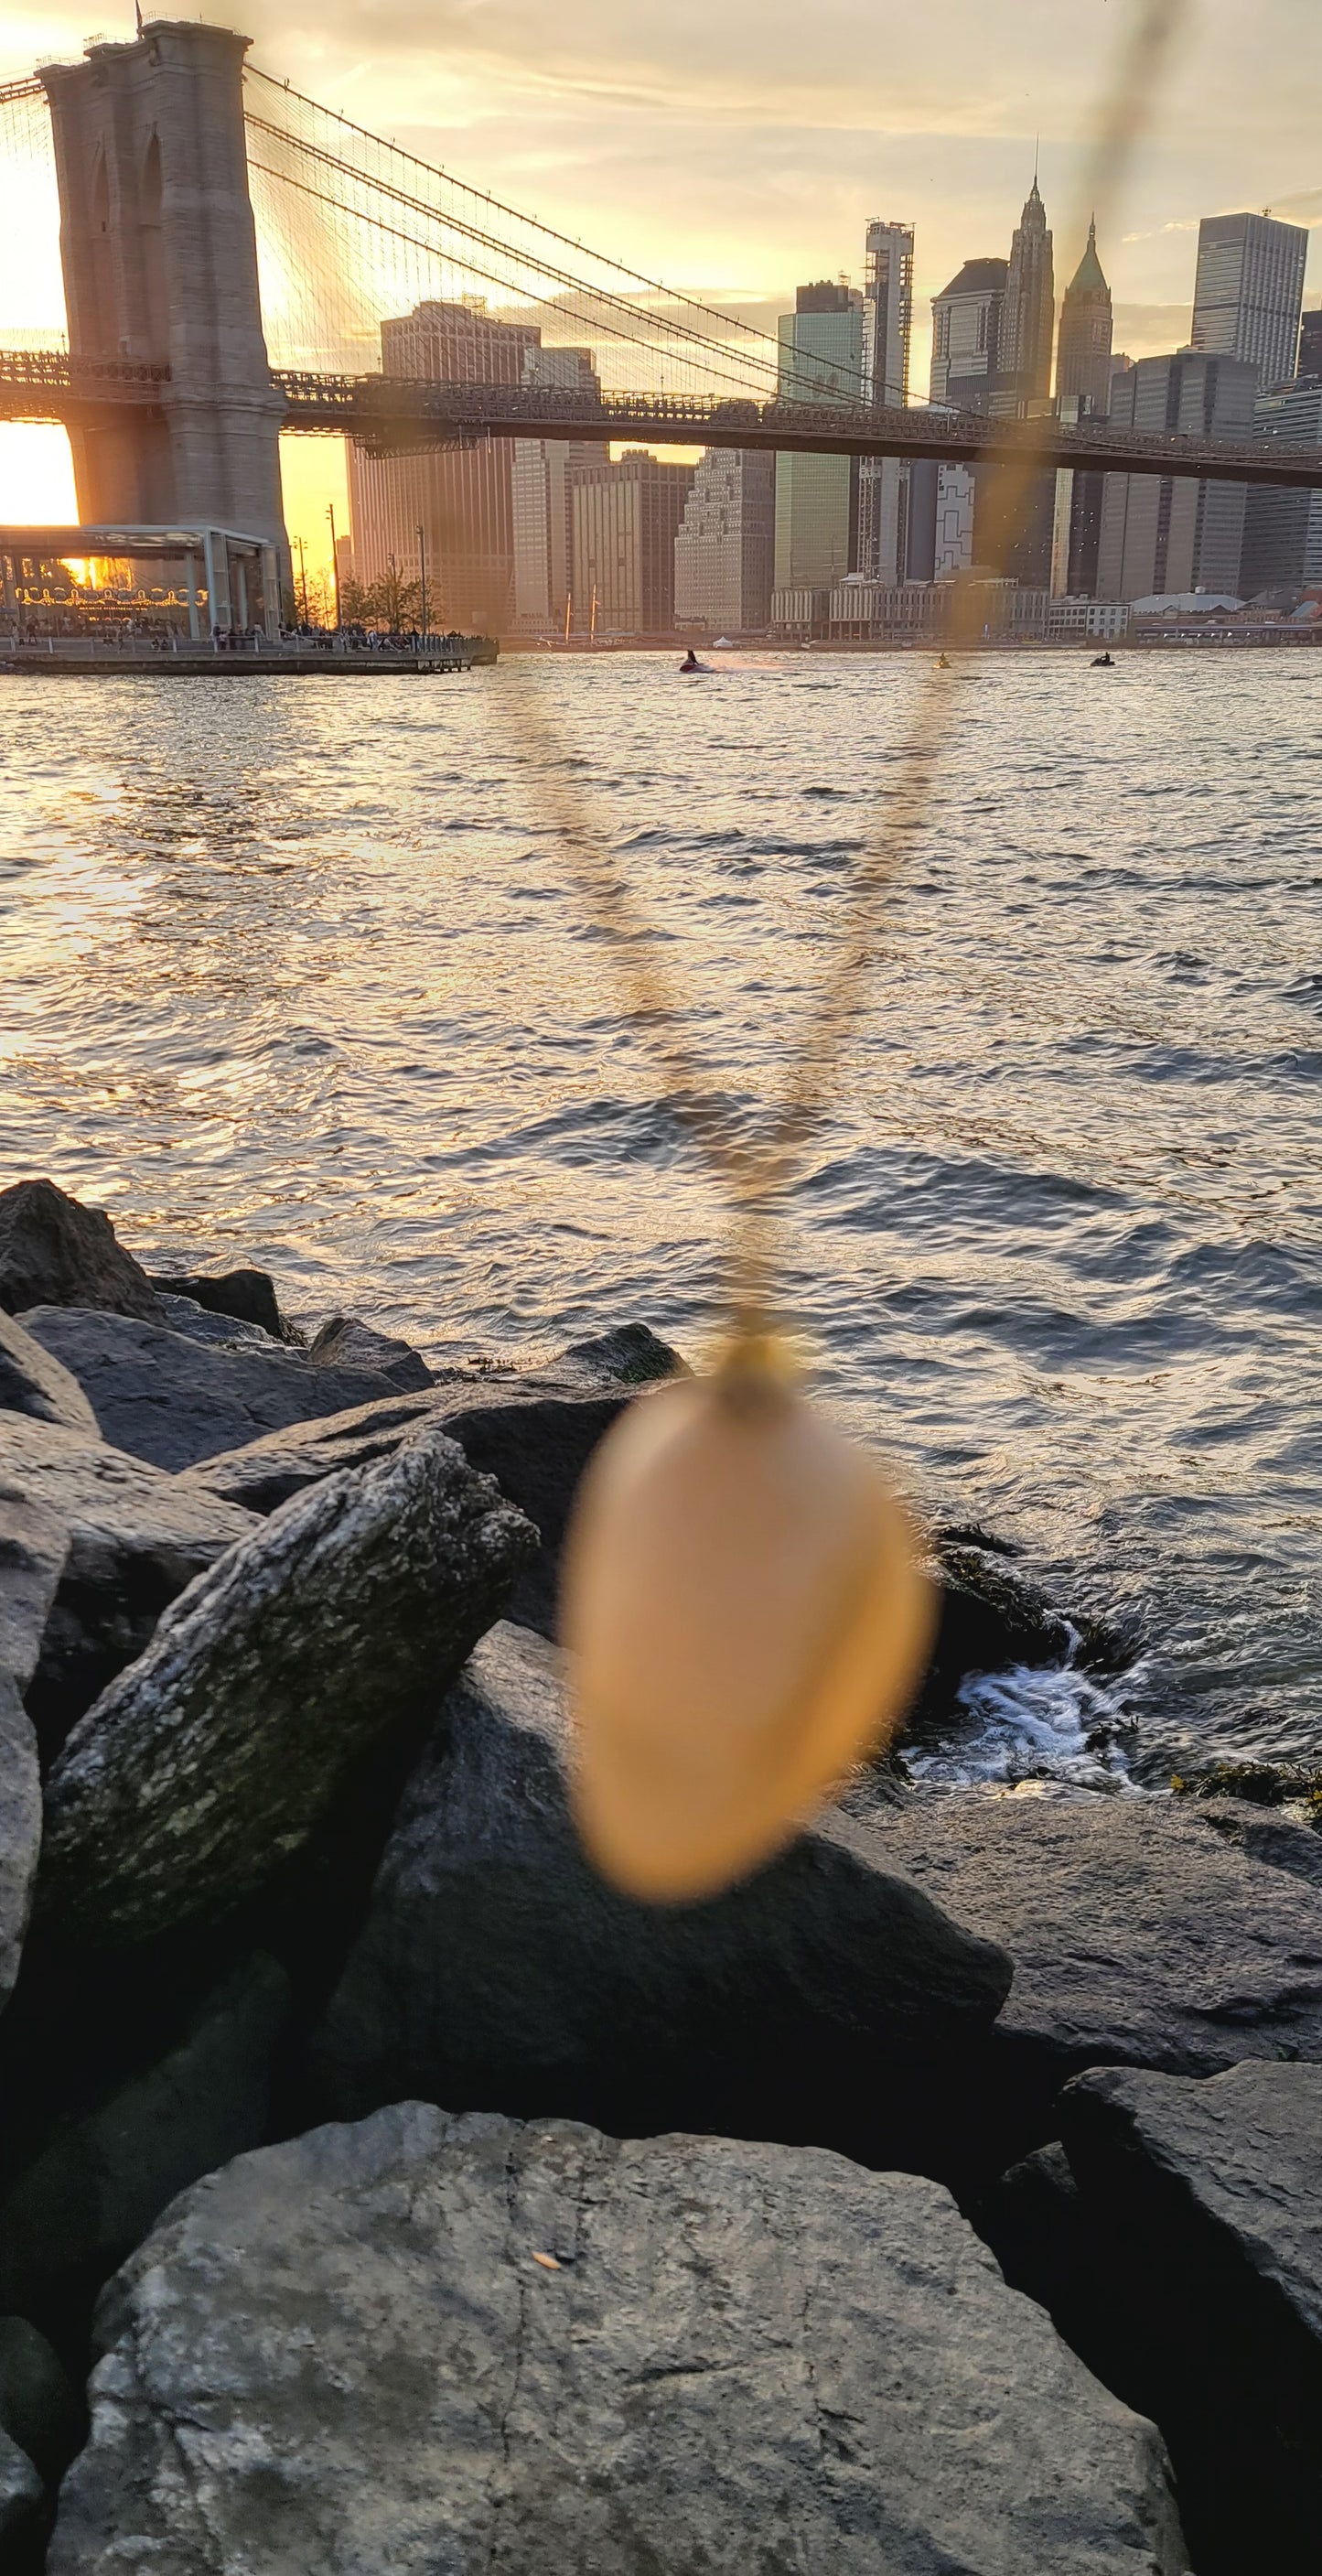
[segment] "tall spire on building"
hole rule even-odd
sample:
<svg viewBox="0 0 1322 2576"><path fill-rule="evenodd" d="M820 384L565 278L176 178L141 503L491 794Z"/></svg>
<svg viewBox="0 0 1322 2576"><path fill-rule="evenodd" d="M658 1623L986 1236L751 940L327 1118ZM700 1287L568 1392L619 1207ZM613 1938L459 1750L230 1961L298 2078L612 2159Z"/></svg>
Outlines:
<svg viewBox="0 0 1322 2576"><path fill-rule="evenodd" d="M1057 359L1057 394L1087 396L1095 412L1109 409L1113 324L1111 292L1097 256L1095 218L1090 222L1087 246L1063 298Z"/></svg>
<svg viewBox="0 0 1322 2576"><path fill-rule="evenodd" d="M1015 391L1022 396L1044 396L1050 392L1052 345L1055 312L1052 243L1035 169L1032 185L1012 241L1001 348L1001 369L1016 377Z"/></svg>

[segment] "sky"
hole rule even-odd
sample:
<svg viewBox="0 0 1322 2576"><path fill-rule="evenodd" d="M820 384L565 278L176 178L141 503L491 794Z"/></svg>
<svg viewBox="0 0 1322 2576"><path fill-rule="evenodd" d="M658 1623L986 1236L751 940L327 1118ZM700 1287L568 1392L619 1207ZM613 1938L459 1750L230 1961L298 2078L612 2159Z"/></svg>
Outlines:
<svg viewBox="0 0 1322 2576"><path fill-rule="evenodd" d="M915 396L925 395L932 296L969 256L1004 255L1037 159L1055 246L1058 295L1082 249L1075 197L1093 109L1128 18L1126 0L948 0L923 11L902 0L610 0L360 0L206 0L198 15L259 30L253 60L367 127L650 273L763 321L789 306L799 280L861 273L863 228L870 217L901 218L916 225ZM1184 38L1101 253L1116 305L1116 347L1140 357L1186 338L1200 216L1262 206L1322 233L1322 3L1305 0L1189 0ZM0 239L25 251L0 263L0 330L58 328L62 317L50 211L37 190L0 169ZM63 514L74 498L62 434L0 427L0 519ZM0 0L0 85L55 57L77 57L92 28L62 0ZM343 506L343 473L332 443L288 441L290 521L319 557L328 497ZM101 0L100 34L131 35L132 5ZM1305 300L1322 302L1322 245L1313 248Z"/></svg>

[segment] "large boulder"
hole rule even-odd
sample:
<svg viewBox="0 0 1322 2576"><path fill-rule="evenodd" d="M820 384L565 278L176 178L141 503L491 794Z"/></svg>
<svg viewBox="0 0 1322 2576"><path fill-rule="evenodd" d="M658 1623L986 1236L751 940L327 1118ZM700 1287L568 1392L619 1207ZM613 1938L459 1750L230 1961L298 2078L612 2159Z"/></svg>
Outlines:
<svg viewBox="0 0 1322 2576"><path fill-rule="evenodd" d="M35 1670L45 1627L69 1554L69 1532L55 1514L16 1489L0 1485L0 2007L15 1985L31 1907L42 1832L41 1780L36 1734L22 1701Z"/></svg>
<svg viewBox="0 0 1322 2576"><path fill-rule="evenodd" d="M279 1308L275 1287L270 1275L251 1266L220 1274L176 1274L152 1278L151 1285L160 1295L187 1299L212 1315L258 1328L276 1340L288 1338L289 1330Z"/></svg>
<svg viewBox="0 0 1322 2576"><path fill-rule="evenodd" d="M0 1670L0 2008L5 2004L16 1983L32 1906L41 1843L42 1813L40 1770L35 1732L12 1677Z"/></svg>
<svg viewBox="0 0 1322 2576"><path fill-rule="evenodd" d="M1197 2511L1199 2570L1302 2567L1316 2562L1322 2525L1322 2065L1247 2061L1202 2082L1131 2069L1098 2071L1073 2080L1059 2104L1062 2134L1111 2308L1111 2341L1118 2344L1117 2314L1126 2326L1128 2353L1162 2407Z"/></svg>
<svg viewBox="0 0 1322 2576"><path fill-rule="evenodd" d="M0 1411L15 1412L93 1437L99 1437L95 1416L76 1379L17 1322L0 1309Z"/></svg>
<svg viewBox="0 0 1322 2576"><path fill-rule="evenodd" d="M12 1497L25 1529L34 1533L48 1515L67 1533L67 1549L53 1605L36 1635L40 1658L24 1695L48 1759L70 1726L119 1670L144 1649L164 1608L205 1568L256 1525L253 1515L89 1437L0 1411L0 1491Z"/></svg>
<svg viewBox="0 0 1322 2576"><path fill-rule="evenodd" d="M1092 2065L1123 2064L1209 2076L1247 2057L1322 2059L1322 1890L1256 1862L1177 1812L1171 1801L1134 1796L1000 1797L968 1793L922 1796L873 1809L882 1864L903 1870L969 1928L1003 1944L1015 1961L1014 1987L994 2035L993 2076L1005 2125L989 2142L999 2164L1054 2133L1053 2099L1068 2078Z"/></svg>
<svg viewBox="0 0 1322 2576"><path fill-rule="evenodd" d="M433 1386L433 1374L417 1350L401 1339L384 1335L358 1318L336 1315L324 1322L308 1345L308 1358L316 1364L341 1368L366 1368L381 1372L401 1392L425 1390Z"/></svg>
<svg viewBox="0 0 1322 2576"><path fill-rule="evenodd" d="M949 2067L960 2068L982 2040L1010 1984L1005 1954L964 1931L888 1862L871 1828L828 1814L775 1862L719 1898L683 1908L642 1905L606 1886L584 1858L569 1811L569 1738L556 1648L508 1622L484 1639L450 1698L400 1805L365 1918L314 2050L321 2102L352 2116L405 2095L564 2111L625 2127L688 2125L850 2142L861 2137L874 2158L904 2150Z"/></svg>
<svg viewBox="0 0 1322 2576"><path fill-rule="evenodd" d="M430 1389L425 1393L391 1394L328 1416L267 1433L233 1450L209 1457L178 1475L178 1488L217 1496L249 1512L264 1515L330 1475L372 1464L393 1455L415 1430L441 1420L449 1389Z"/></svg>
<svg viewBox="0 0 1322 2576"><path fill-rule="evenodd" d="M629 1322L571 1342L551 1363L551 1373L562 1378L575 1378L594 1385L642 1385L694 1374L682 1356L643 1322Z"/></svg>
<svg viewBox="0 0 1322 2576"><path fill-rule="evenodd" d="M474 1468L495 1478L504 1493L524 1511L538 1532L540 1545L522 1572L511 1605L512 1615L548 1635L553 1634L561 1547L579 1480L594 1448L629 1400L623 1389L589 1393L583 1384L544 1376L478 1376L439 1384L429 1392L397 1393L315 1424L272 1433L231 1453L206 1459L185 1480L255 1510L268 1509L340 1467L356 1466L390 1453L421 1429L442 1430L461 1447Z"/></svg>
<svg viewBox="0 0 1322 2576"><path fill-rule="evenodd" d="M621 2144L588 2128L405 2105L244 2158L185 2196L107 2290L100 2307L91 2440L63 2483L50 2576L324 2569L374 2576L405 2568L526 2576L793 2576L926 2576L958 2568L966 2576L1165 2576L1186 2566L1158 2437L1087 2375L1038 2309L1011 2292L942 2189L918 2176L867 2173L831 2154L674 2135Z"/></svg>
<svg viewBox="0 0 1322 2576"><path fill-rule="evenodd" d="M1190 1820L1210 1829L1245 1853L1249 1858L1322 1887L1322 1834L1315 1826L1239 1798L1228 1797L1190 1803L1182 1810Z"/></svg>
<svg viewBox="0 0 1322 2576"><path fill-rule="evenodd" d="M535 1535L485 1478L474 1475L453 1443L436 1434L374 1467L337 1476L299 1496L238 1543L165 1614L147 1651L96 1702L69 1736L49 1779L39 1909L59 1939L96 1944L129 1944L191 1920L222 1916L301 1847L375 1745L433 1705L498 1612Z"/></svg>
<svg viewBox="0 0 1322 2576"><path fill-rule="evenodd" d="M63 1517L38 1495L4 1473L0 1463L0 1670L23 1695L30 1685L38 1663L47 1624L69 1556L71 1535Z"/></svg>
<svg viewBox="0 0 1322 2576"><path fill-rule="evenodd" d="M396 1391L380 1372L313 1366L303 1354L278 1346L210 1347L158 1325L93 1311L43 1306L23 1315L26 1330L78 1380L107 1443L173 1472L274 1429L325 1416Z"/></svg>
<svg viewBox="0 0 1322 2576"><path fill-rule="evenodd" d="M102 1309L148 1320L160 1320L160 1304L145 1272L117 1241L112 1224L103 1211L85 1207L45 1178L20 1182L0 1192L0 1308L13 1315L43 1305Z"/></svg>
<svg viewBox="0 0 1322 2576"><path fill-rule="evenodd" d="M213 1347L231 1348L256 1345L259 1349L270 1348L275 1340L263 1327L209 1310L190 1297L163 1290L160 1295L162 1320L168 1329L194 1341Z"/></svg>
<svg viewBox="0 0 1322 2576"><path fill-rule="evenodd" d="M43 2482L32 2462L4 2431L0 2429L0 2543L8 2553L21 2539L25 2542L33 2532L44 2501ZM35 2564L33 2558L16 2555L6 2558L6 2565L25 2572Z"/></svg>
<svg viewBox="0 0 1322 2576"><path fill-rule="evenodd" d="M274 2062L293 2005L289 1979L275 1960L256 1953L199 2004L184 2035L163 2060L124 2082L91 2109L63 2121L0 2196L0 2306L40 2320L67 2345L85 2333L95 2294L182 2189L269 2137ZM0 2421L22 2442L23 2434L3 2412L3 2374L0 2370Z"/></svg>

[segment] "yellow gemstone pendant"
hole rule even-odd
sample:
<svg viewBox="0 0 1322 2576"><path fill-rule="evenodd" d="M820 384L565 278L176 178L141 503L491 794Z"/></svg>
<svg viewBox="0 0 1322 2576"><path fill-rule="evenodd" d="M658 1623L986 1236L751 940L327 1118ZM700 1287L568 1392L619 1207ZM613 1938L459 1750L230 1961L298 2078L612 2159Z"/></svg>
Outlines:
<svg viewBox="0 0 1322 2576"><path fill-rule="evenodd" d="M710 1895L773 1854L856 1762L894 1732L918 1683L933 1630L934 1606L907 1515L873 1460L818 1415L796 1388L774 1343L742 1342L716 1376L670 1384L633 1404L600 1446L585 1477L566 1548L563 1617L576 1736L575 1806L584 1842L605 1876L639 1898L677 1901Z"/></svg>

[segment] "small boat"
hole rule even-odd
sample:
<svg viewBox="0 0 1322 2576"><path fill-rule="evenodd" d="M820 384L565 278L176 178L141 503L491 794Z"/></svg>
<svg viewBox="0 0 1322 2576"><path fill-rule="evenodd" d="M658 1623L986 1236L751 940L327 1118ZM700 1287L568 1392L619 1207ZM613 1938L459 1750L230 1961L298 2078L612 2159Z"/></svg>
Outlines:
<svg viewBox="0 0 1322 2576"><path fill-rule="evenodd" d="M943 651L938 657L936 668L946 670L952 667L948 656Z"/></svg>
<svg viewBox="0 0 1322 2576"><path fill-rule="evenodd" d="M1108 651L1099 656L1093 656L1091 667L1095 669L1113 669L1117 666L1113 658Z"/></svg>

